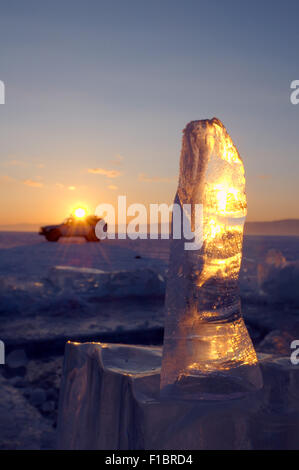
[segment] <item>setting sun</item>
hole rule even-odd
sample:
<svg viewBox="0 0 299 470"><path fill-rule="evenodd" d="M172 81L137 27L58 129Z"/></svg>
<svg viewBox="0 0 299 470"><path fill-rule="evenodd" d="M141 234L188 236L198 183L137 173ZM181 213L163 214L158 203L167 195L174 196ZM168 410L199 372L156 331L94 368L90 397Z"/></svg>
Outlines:
<svg viewBox="0 0 299 470"><path fill-rule="evenodd" d="M81 218L85 217L86 213L85 209L81 208L77 208L74 212L74 213L77 218Z"/></svg>

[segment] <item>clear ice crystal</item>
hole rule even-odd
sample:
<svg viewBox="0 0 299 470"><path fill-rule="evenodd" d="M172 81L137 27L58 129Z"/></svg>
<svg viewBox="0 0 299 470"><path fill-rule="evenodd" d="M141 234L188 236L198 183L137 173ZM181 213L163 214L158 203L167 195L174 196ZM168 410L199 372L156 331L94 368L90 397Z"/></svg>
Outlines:
<svg viewBox="0 0 299 470"><path fill-rule="evenodd" d="M243 230L246 214L246 202L244 169L241 157L222 123L217 119L194 121L189 123L184 130L181 155L179 182L175 200L181 207L185 204L203 204L203 245L199 250L189 251L184 249L184 239L172 239L166 297L165 327L161 379L161 396L188 399L193 399L233 397L262 387L262 379L255 351L241 314L238 281L242 255Z"/></svg>

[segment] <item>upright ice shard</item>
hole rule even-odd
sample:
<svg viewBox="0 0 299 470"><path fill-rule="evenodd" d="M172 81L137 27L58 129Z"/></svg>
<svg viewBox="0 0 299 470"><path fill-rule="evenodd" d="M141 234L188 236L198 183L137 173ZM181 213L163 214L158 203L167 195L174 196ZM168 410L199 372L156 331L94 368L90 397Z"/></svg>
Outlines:
<svg viewBox="0 0 299 470"><path fill-rule="evenodd" d="M203 243L200 249L193 251L185 250L185 239L172 239L171 246L169 271L166 295L166 312L161 381L161 396L193 399L235 397L246 392L262 388L262 379L254 348L241 315L238 280L242 254L243 228L246 215L246 202L244 169L241 157L222 123L218 119L191 121L184 130L180 166L179 184L174 202L180 205L191 204L192 209L197 204L203 204L203 224L202 231ZM193 209L190 226L195 229Z"/></svg>

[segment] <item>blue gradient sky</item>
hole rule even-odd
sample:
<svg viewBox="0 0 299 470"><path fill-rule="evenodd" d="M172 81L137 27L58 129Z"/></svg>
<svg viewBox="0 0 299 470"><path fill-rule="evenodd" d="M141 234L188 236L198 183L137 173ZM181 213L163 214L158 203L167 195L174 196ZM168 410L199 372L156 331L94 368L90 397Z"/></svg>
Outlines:
<svg viewBox="0 0 299 470"><path fill-rule="evenodd" d="M126 194L129 202L171 202L176 189L182 129L188 121L216 116L223 121L243 157L247 176L248 220L268 220L299 217L298 150L299 105L290 104L290 82L299 78L299 4L298 0L222 1L164 0L90 1L19 1L0 2L0 78L6 84L6 104L0 106L1 145L0 150L0 188L1 196L0 223L38 222L56 222L65 217L73 206L82 203L93 209L101 202L115 202L118 194ZM88 172L93 167L120 172L116 178Z"/></svg>

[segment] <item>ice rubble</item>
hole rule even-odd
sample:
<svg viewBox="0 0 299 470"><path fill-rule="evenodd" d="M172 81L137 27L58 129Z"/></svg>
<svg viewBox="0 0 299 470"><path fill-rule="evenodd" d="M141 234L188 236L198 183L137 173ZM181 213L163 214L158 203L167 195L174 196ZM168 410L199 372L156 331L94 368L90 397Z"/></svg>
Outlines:
<svg viewBox="0 0 299 470"><path fill-rule="evenodd" d="M264 261L258 264L258 276L259 294L261 298L268 303L273 304L282 304L299 305L299 261L288 262L279 250L270 249L267 253Z"/></svg>
<svg viewBox="0 0 299 470"><path fill-rule="evenodd" d="M163 274L155 271L150 268L145 268L134 270L110 271L106 271L90 268L82 268L67 266L55 266L50 271L48 278L49 283L57 290L70 290L79 293L91 294L99 298L104 298L108 297L115 298L153 296L163 296L165 289L165 280Z"/></svg>
<svg viewBox="0 0 299 470"><path fill-rule="evenodd" d="M139 298L146 297L163 297L165 293L165 267L162 266L158 268L145 266L137 269L107 271L91 268L83 268L68 266L53 266L44 277L40 278L36 281L32 279L18 279L11 275L0 277L0 314L7 314L28 315L47 311L51 308L56 309L60 312L71 304L84 306L88 311L88 302L103 299L119 299L133 297Z"/></svg>

